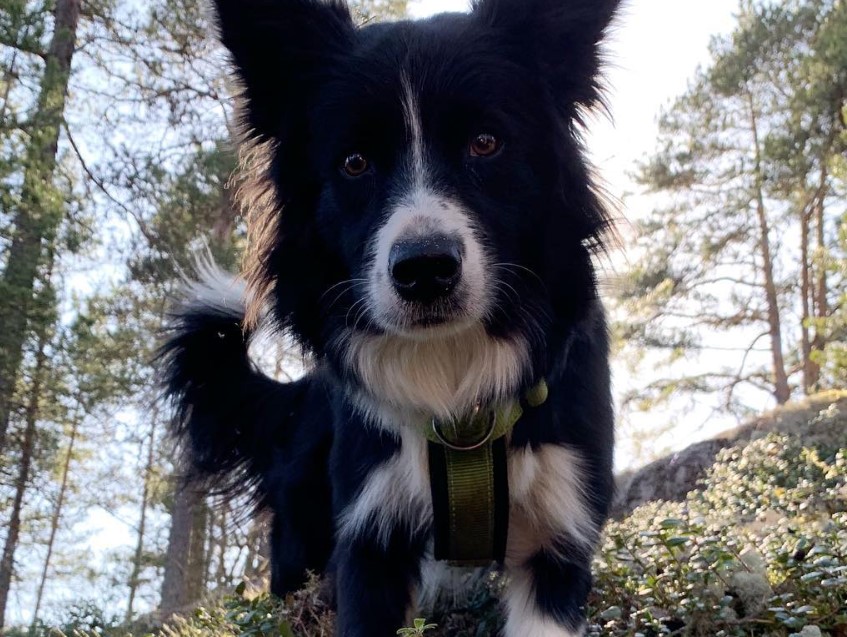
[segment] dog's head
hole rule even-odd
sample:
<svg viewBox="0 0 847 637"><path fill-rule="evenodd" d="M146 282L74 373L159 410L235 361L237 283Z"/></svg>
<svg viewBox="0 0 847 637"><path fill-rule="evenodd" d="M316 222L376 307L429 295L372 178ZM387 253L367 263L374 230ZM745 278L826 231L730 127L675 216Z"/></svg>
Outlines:
<svg viewBox="0 0 847 637"><path fill-rule="evenodd" d="M231 53L240 88L245 145L253 159L245 192L251 202L251 254L246 271L256 304L269 305L278 321L314 352L354 375L374 394L379 381L366 377L393 356L399 371L407 355L425 356L428 346L440 342L457 360L453 368L420 370L419 384L434 375L456 395L464 375L474 373L474 366L497 366L502 377L469 389L463 399L442 407L445 412L460 409L480 395L511 392L544 364L548 333L577 319L595 294L590 255L607 222L591 186L578 135L579 113L598 100L599 43L619 0L479 0L469 14L446 14L422 21L355 26L346 5L338 0L217 0L221 39ZM403 396L385 398L402 404Z"/></svg>

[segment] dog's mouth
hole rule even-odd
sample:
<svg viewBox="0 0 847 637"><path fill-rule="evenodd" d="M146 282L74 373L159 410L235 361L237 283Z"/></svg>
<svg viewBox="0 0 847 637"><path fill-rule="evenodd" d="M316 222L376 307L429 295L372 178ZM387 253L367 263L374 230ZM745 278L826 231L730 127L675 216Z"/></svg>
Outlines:
<svg viewBox="0 0 847 637"><path fill-rule="evenodd" d="M399 315L389 322L389 330L397 335L409 337L415 339L450 335L462 332L478 322L476 317L466 311L462 303L448 304L444 303L436 307L408 307L400 309Z"/></svg>
<svg viewBox="0 0 847 637"><path fill-rule="evenodd" d="M396 299L386 306L378 304L368 309L372 316L371 325L378 328L381 332L414 340L423 340L456 334L479 324L481 317L467 307L463 293L459 292L447 299L443 299L438 302L424 304Z"/></svg>
<svg viewBox="0 0 847 637"><path fill-rule="evenodd" d="M414 329L429 329L449 325L455 321L452 317L433 313L423 317L416 318L411 321L411 327Z"/></svg>

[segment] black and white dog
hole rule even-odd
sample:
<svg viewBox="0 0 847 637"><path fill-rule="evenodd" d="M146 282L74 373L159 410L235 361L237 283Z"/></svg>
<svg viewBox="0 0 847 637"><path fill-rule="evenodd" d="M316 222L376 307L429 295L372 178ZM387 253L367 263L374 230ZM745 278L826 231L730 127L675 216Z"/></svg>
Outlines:
<svg viewBox="0 0 847 637"><path fill-rule="evenodd" d="M339 636L387 637L407 623L432 548L433 516L426 440L417 424L428 419L461 419L473 410L512 401L545 378L550 398L518 421L508 438L509 525L504 567L508 575L506 637L568 637L583 634L591 560L612 496L613 411L611 405L607 331L591 258L610 224L593 186L580 141L581 114L599 101L600 44L619 0L477 0L469 14L446 14L423 20L356 27L343 0L216 0L221 39L230 52L240 93L251 245L245 285L211 274L193 287L176 313L161 357L167 392L178 408L174 431L186 444L195 474L222 488L249 490L272 514L272 590L280 595L303 585L307 569L330 574L336 584ZM259 321L291 335L314 358L314 369L300 381L282 385L257 372L246 351Z"/></svg>

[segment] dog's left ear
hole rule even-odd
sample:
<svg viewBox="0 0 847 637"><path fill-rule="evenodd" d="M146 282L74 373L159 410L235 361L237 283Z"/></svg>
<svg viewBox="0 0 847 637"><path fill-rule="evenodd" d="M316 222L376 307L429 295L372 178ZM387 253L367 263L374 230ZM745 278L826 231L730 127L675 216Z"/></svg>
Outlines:
<svg viewBox="0 0 847 637"><path fill-rule="evenodd" d="M600 44L621 3L621 0L476 0L472 14L487 27L493 30L510 52L537 70L548 84L559 105L568 109L576 105L591 106L597 102L601 94L598 76L601 60Z"/></svg>
<svg viewBox="0 0 847 637"><path fill-rule="evenodd" d="M240 82L242 104L247 136L262 141L285 138L294 130L302 130L302 113L308 106L305 102L325 76L334 56L342 54L352 40L355 28L345 0L214 0L220 41L229 50L234 69Z"/></svg>

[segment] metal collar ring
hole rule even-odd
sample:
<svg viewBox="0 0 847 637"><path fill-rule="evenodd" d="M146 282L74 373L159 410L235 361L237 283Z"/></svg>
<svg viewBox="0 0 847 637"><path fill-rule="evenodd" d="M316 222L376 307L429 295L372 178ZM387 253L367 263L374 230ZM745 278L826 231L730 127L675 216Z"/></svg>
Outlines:
<svg viewBox="0 0 847 637"><path fill-rule="evenodd" d="M441 431L438 421L434 418L432 420L432 429L434 434L440 443L446 447L454 451L464 451L462 452L472 451L481 448L490 441L494 433L496 426L496 413L492 411L490 415L490 422L488 430L481 440L475 443L465 446L450 443L444 436Z"/></svg>

